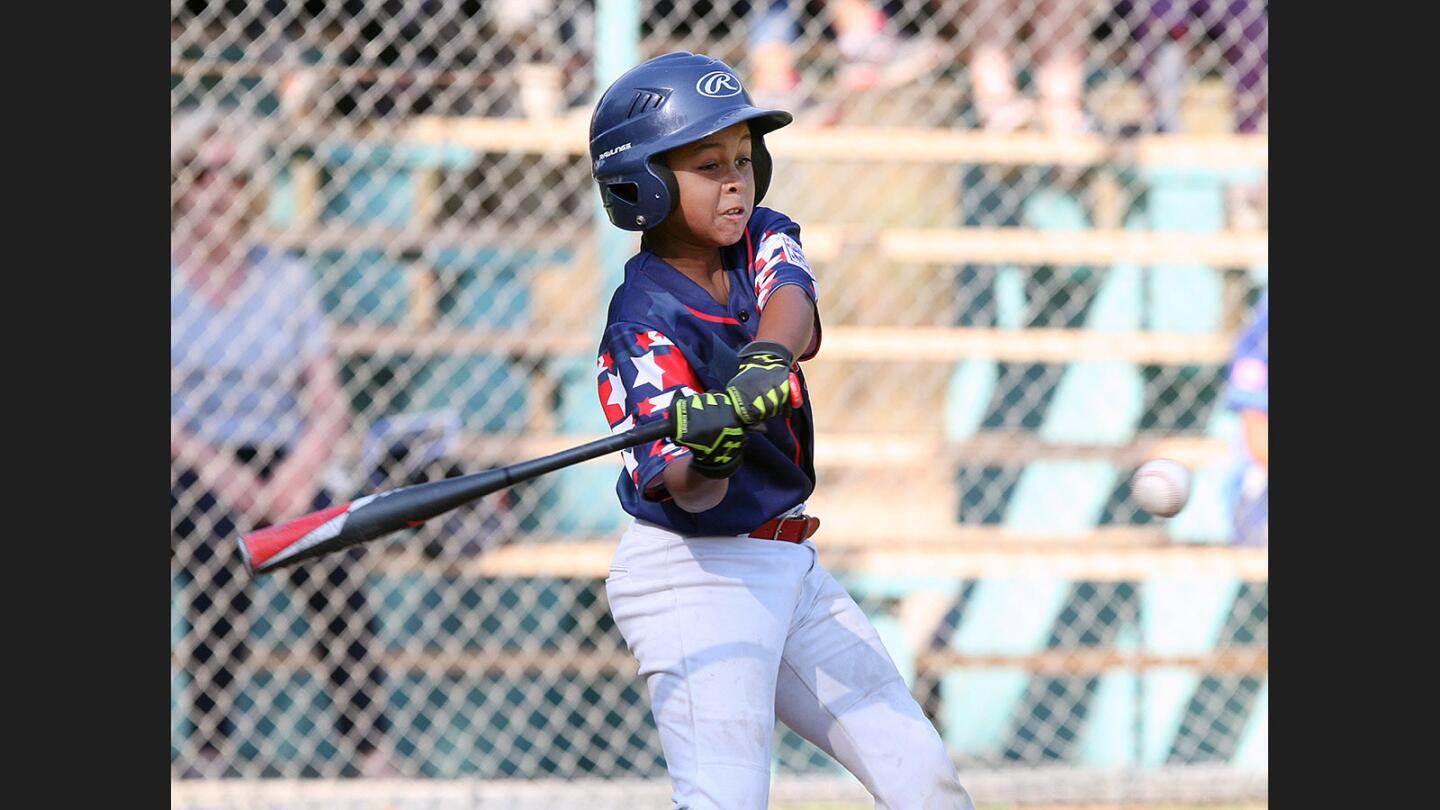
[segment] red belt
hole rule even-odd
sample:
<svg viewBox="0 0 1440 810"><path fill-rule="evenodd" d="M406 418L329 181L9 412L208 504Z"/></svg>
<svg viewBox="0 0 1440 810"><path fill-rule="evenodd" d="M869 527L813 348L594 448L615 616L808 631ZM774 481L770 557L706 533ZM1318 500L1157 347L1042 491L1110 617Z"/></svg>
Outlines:
<svg viewBox="0 0 1440 810"><path fill-rule="evenodd" d="M818 529L820 522L818 517L801 515L790 517L773 519L761 525L751 532L749 536L754 538L769 539L793 543L799 543L813 535Z"/></svg>

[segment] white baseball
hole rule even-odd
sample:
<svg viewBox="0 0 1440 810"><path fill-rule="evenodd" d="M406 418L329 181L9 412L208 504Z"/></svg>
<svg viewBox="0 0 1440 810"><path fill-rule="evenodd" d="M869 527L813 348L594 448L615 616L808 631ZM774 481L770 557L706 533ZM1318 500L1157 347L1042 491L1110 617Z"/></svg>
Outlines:
<svg viewBox="0 0 1440 810"><path fill-rule="evenodd" d="M1182 465L1169 459L1155 459L1146 463L1139 468L1131 479L1131 493L1136 502L1149 513L1162 517L1173 517L1186 505L1190 492L1190 471Z"/></svg>

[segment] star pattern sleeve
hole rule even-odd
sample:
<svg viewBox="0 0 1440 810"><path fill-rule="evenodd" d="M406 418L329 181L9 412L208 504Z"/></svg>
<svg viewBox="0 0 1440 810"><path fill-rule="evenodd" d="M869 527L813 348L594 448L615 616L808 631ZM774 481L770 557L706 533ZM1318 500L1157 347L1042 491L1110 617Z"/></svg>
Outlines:
<svg viewBox="0 0 1440 810"><path fill-rule="evenodd" d="M671 341L658 331L633 323L616 323L607 328L604 349L597 360L597 382L600 402L612 434L666 418L666 412L675 395L687 396L704 390L684 355ZM649 500L668 498L658 478L669 463L689 453L687 449L666 439L622 451L622 461L633 485Z"/></svg>
<svg viewBox="0 0 1440 810"><path fill-rule="evenodd" d="M815 276L806 259L800 241L800 226L778 212L770 211L756 242L753 264L753 281L757 309L762 313L767 303L777 290L788 285L800 286L816 306L815 328L810 345L798 360L808 360L818 352L821 340L821 333L818 309L818 286Z"/></svg>
<svg viewBox="0 0 1440 810"><path fill-rule="evenodd" d="M818 301L818 289L815 278L806 260L798 238L798 225L790 228L766 230L756 247L754 284L758 305L762 311L772 294L781 287L790 284L800 285L813 300Z"/></svg>

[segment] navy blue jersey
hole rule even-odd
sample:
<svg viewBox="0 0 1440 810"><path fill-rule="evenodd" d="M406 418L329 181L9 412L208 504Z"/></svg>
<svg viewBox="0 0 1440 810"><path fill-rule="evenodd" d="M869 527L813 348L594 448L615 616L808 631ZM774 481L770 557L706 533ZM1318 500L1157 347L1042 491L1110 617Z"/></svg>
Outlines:
<svg viewBox="0 0 1440 810"><path fill-rule="evenodd" d="M1268 289L1258 301L1251 320L1238 339L1228 378L1227 406L1235 410L1253 409L1268 412Z"/></svg>
<svg viewBox="0 0 1440 810"><path fill-rule="evenodd" d="M1268 414L1268 288L1261 296L1251 320L1239 337L1229 372L1226 403L1233 411L1258 410ZM1242 434L1236 436L1236 464L1229 485L1228 493L1232 510L1235 544L1247 546L1268 546L1268 469L1252 457Z"/></svg>
<svg viewBox="0 0 1440 810"><path fill-rule="evenodd" d="M738 350L754 339L765 304L779 287L798 285L815 301L819 299L815 281L801 250L799 226L781 213L762 207L754 210L742 240L719 251L731 285L728 305L721 305L702 287L644 248L626 263L623 281L611 300L597 368L600 401L613 434L663 418L674 396L723 389L738 369ZM726 496L715 508L696 514L675 506L660 477L666 465L691 451L666 439L622 452L624 468L616 487L622 506L631 515L687 535L742 535L803 502L814 489L812 410L807 396L803 406L787 416L766 421L766 433L750 433L740 470L731 478ZM815 356L821 342L818 309L813 340L801 360Z"/></svg>

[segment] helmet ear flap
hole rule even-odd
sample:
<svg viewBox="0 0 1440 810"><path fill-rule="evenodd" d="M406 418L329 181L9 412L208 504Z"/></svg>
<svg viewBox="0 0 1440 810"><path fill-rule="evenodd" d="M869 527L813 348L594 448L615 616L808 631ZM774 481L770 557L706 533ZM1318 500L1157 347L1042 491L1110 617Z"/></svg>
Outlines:
<svg viewBox="0 0 1440 810"><path fill-rule="evenodd" d="M639 200L639 188L637 183L620 181L622 182L599 182L602 206L613 225L626 230L638 230L637 226L633 224L636 218Z"/></svg>
<svg viewBox="0 0 1440 810"><path fill-rule="evenodd" d="M677 180L673 171L667 166L657 160L652 160L650 164L651 172L662 181L668 201L664 211L666 217L677 208L680 195ZM651 225L658 224L665 217L661 218Z"/></svg>
<svg viewBox="0 0 1440 810"><path fill-rule="evenodd" d="M638 174L622 175L614 180L600 182L602 203L612 224L629 231L649 230L664 220L678 205L679 195L678 182L670 169L659 162L652 161L646 166L650 179Z"/></svg>
<svg viewBox="0 0 1440 810"><path fill-rule="evenodd" d="M764 143L763 136L755 135L752 139L752 159L755 182L755 188L754 205L759 205L770 183L773 165L771 157Z"/></svg>

